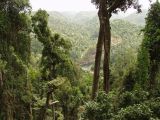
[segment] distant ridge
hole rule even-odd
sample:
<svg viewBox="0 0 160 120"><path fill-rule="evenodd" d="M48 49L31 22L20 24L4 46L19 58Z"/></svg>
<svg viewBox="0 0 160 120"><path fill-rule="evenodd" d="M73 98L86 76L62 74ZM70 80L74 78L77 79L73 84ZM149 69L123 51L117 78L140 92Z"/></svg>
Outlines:
<svg viewBox="0 0 160 120"><path fill-rule="evenodd" d="M61 18L66 21L67 20L73 23L79 24L80 25L86 23L88 21L89 21L94 18L97 17L98 20L97 11L85 11L77 12L71 11L61 12L53 11L48 13L52 16L56 16L56 18ZM144 9L143 8L142 13L137 13L135 12L130 14L126 16L125 13L117 14L113 14L111 20L117 19L121 19L137 25L144 26L145 24L145 18L148 12L148 10Z"/></svg>
<svg viewBox="0 0 160 120"><path fill-rule="evenodd" d="M137 13L135 12L131 14L124 18L124 20L125 20L134 24L144 26L145 24L145 18L148 12L148 10L142 10L142 13Z"/></svg>

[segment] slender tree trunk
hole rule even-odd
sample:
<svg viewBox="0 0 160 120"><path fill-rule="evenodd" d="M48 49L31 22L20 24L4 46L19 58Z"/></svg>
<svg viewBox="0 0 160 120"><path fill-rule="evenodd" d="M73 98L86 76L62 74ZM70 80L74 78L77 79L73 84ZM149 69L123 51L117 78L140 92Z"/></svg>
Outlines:
<svg viewBox="0 0 160 120"><path fill-rule="evenodd" d="M30 114L29 119L32 120L33 120L33 117L32 106L30 102L29 107L29 116Z"/></svg>
<svg viewBox="0 0 160 120"><path fill-rule="evenodd" d="M38 120L46 120L46 113L47 109L49 106L49 101L51 97L52 91L49 90L47 93L46 103L45 106L42 107L40 111L40 116L39 114Z"/></svg>
<svg viewBox="0 0 160 120"><path fill-rule="evenodd" d="M93 81L92 94L92 98L93 100L96 96L96 94L98 90L99 75L100 71L100 66L102 53L103 39L104 38L103 35L103 27L101 23L101 11L100 9L98 13L100 24L99 34L96 50L95 62L94 71Z"/></svg>
<svg viewBox="0 0 160 120"><path fill-rule="evenodd" d="M0 70L0 88L4 87L3 86L3 72L4 71Z"/></svg>
<svg viewBox="0 0 160 120"><path fill-rule="evenodd" d="M110 18L109 14L110 13L107 12L103 13L105 19L103 20L105 21L104 24L104 37L105 35L104 40L104 60L103 67L104 81L104 90L107 94L109 91L109 85L110 87L109 81L110 71L109 67L110 57L110 53L111 39L110 23L109 18L110 20Z"/></svg>

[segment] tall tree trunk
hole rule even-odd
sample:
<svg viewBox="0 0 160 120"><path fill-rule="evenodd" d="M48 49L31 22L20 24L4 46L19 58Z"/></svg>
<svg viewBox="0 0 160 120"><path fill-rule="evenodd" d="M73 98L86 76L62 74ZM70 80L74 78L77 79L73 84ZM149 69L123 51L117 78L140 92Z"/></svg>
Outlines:
<svg viewBox="0 0 160 120"><path fill-rule="evenodd" d="M99 15L100 27L99 36L97 45L95 61L94 73L93 88L92 99L94 99L96 95L96 93L98 90L98 84L100 68L101 57L102 53L102 48L104 42L104 61L103 66L104 82L104 90L107 94L109 91L109 77L110 73L109 68L110 52L111 40L110 21L111 14L110 13L107 9L107 7L106 9L107 4L105 0L101 0L100 3L98 15Z"/></svg>
<svg viewBox="0 0 160 120"><path fill-rule="evenodd" d="M99 75L100 71L100 66L102 53L103 39L104 38L103 33L103 27L101 23L102 19L101 21L101 11L100 9L98 13L100 24L99 34L96 50L95 61L94 72L93 81L92 94L92 98L93 100L96 96L96 94L98 90Z"/></svg>
<svg viewBox="0 0 160 120"><path fill-rule="evenodd" d="M105 19L103 20L105 21L104 24L104 60L103 67L104 81L104 90L107 94L109 91L109 85L110 87L109 81L110 71L109 67L110 57L110 53L111 39L110 23L109 18L110 20L110 16L108 12L104 12L106 13L103 13Z"/></svg>

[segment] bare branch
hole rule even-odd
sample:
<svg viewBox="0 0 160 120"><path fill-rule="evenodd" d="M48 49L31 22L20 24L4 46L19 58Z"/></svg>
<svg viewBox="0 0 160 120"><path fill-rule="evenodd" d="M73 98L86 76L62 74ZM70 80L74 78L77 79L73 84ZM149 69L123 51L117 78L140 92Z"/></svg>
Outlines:
<svg viewBox="0 0 160 120"><path fill-rule="evenodd" d="M59 101L55 101L50 103L49 102L49 106L51 106L57 103L59 103Z"/></svg>

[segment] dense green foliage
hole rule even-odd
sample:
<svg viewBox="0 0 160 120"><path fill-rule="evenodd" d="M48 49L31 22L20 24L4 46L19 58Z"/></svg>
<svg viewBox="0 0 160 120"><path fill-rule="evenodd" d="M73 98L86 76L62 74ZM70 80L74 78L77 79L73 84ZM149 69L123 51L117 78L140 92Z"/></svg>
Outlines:
<svg viewBox="0 0 160 120"><path fill-rule="evenodd" d="M32 19L35 33L36 33L37 38L43 45L42 55L41 60L41 65L40 63L41 69L41 82L42 86L47 86L44 88L40 88L42 92L42 93L39 94L41 95L35 96L41 100L42 100L46 98L46 102L41 106L40 111L41 114L36 118L42 120L47 118L46 114L47 110L47 109L52 111L52 113L55 109L53 110L52 106L50 106L50 100L54 101L57 100L59 101L60 105L57 112L60 113L62 112L66 120L75 119L78 117L77 114L77 110L79 106L81 103L81 97L83 96L81 92L79 87L76 85L80 84L78 82L79 79L77 74L78 72L78 68L76 68L71 60L69 54L70 56L69 50L71 47L70 43L62 38L59 34L53 34L49 28L48 25L48 15L46 11L40 10L32 17ZM58 85L54 82L56 81L60 83ZM73 113L71 117L71 112L73 112L74 110L74 115ZM59 111L60 107L63 110ZM50 118L53 115L49 114ZM43 92L46 91L46 93ZM39 102L41 101L36 101Z"/></svg>
<svg viewBox="0 0 160 120"><path fill-rule="evenodd" d="M144 37L138 57L138 68L137 75L138 73L138 78L137 78L141 84L142 84L145 89L146 87L146 86L150 84L150 89L157 87L155 86L158 82L157 80L156 82L156 77L159 70L159 67L160 57L158 53L160 52L159 47L160 49L160 24L159 22L160 18L159 14L160 10L160 5L158 2L155 4L153 4L151 8L149 14L148 12L148 16L146 19L146 25L143 31L144 31Z"/></svg>
<svg viewBox="0 0 160 120"><path fill-rule="evenodd" d="M30 6L29 5L28 0L19 1L15 0L4 0L6 1L1 1L0 8L0 34L1 38L0 43L0 59L1 63L0 74L0 108L1 106L0 113L0 119L5 120L9 120L18 119L16 120L30 119L32 118L31 107L31 89L30 91L31 86L30 81L28 78L28 66L30 59L30 45L31 37L30 39L31 25L31 21L29 15Z"/></svg>
<svg viewBox="0 0 160 120"><path fill-rule="evenodd" d="M111 91L107 94L100 91L98 95L94 101L90 100L92 83L93 65L95 54L95 40L97 39L99 26L98 20L95 16L95 12L81 12L77 14L67 13L50 12L48 13L44 10L39 10L31 15L31 10L28 0L2 0L0 3L0 120L49 120L53 119L60 120L156 120L160 119L160 70L159 66L160 60L160 14L160 3L157 2L151 6L151 8L146 19L146 25L142 32L140 30L143 28L120 19L112 20L111 24L112 30L112 40L110 68L111 76ZM102 89L102 81L100 81L100 90Z"/></svg>

